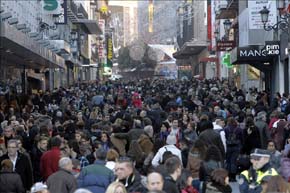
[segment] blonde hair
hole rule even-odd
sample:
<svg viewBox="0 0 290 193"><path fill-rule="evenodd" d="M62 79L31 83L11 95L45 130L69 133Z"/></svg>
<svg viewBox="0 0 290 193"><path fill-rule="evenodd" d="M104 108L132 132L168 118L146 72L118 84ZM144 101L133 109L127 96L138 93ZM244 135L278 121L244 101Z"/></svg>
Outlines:
<svg viewBox="0 0 290 193"><path fill-rule="evenodd" d="M106 160L109 161L116 161L119 157L119 155L117 151L113 149L109 149L108 153L107 151Z"/></svg>
<svg viewBox="0 0 290 193"><path fill-rule="evenodd" d="M115 193L116 189L119 187L121 187L123 191L123 193L127 193L125 186L121 183L119 182L114 182L110 184L107 189L105 193Z"/></svg>

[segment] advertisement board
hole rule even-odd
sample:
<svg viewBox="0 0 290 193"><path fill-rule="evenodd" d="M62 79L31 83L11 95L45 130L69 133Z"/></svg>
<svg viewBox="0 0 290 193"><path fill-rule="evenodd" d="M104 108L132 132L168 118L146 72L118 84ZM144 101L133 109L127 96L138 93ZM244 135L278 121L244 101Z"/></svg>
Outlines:
<svg viewBox="0 0 290 193"><path fill-rule="evenodd" d="M267 25L274 25L277 21L277 16L276 1L274 0L258 0L252 1L254 0L248 0L249 18L249 29L263 29L263 24L261 20L261 17L260 12L263 8L264 6L270 11Z"/></svg>

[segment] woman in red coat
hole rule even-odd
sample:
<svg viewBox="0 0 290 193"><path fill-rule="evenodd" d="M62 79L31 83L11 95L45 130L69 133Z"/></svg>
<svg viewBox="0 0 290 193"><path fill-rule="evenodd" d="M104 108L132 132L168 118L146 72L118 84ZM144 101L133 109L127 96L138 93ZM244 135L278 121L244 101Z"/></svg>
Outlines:
<svg viewBox="0 0 290 193"><path fill-rule="evenodd" d="M142 101L139 94L135 92L132 97L132 103L135 108L142 108Z"/></svg>

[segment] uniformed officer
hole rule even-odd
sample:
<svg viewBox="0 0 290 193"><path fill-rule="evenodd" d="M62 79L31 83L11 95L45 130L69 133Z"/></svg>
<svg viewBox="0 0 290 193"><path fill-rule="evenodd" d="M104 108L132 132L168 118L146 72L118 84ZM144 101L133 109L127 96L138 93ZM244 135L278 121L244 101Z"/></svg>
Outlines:
<svg viewBox="0 0 290 193"><path fill-rule="evenodd" d="M277 171L270 165L270 153L268 150L260 149L254 149L253 153L250 154L250 160L252 164L252 165L249 170L246 170L242 172L239 178L239 188L241 193L260 193L262 190L261 182L264 181L272 176L278 175Z"/></svg>

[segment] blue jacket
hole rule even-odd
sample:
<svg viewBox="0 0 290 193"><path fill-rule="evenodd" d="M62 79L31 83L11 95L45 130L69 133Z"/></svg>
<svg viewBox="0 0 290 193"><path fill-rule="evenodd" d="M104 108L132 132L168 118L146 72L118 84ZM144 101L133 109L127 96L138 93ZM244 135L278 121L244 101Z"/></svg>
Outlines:
<svg viewBox="0 0 290 193"><path fill-rule="evenodd" d="M93 192L94 193L105 193L106 190L110 183L114 181L114 175L112 171L105 166L105 161L98 160L94 162L96 163L87 166L82 169L80 174L77 180L78 182L78 187L87 189Z"/></svg>

